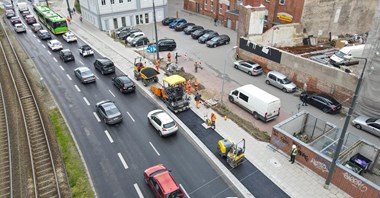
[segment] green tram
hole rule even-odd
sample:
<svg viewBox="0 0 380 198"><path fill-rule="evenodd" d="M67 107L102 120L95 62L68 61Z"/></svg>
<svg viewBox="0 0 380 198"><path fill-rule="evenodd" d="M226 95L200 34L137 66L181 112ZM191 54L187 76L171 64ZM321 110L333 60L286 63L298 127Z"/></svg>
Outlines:
<svg viewBox="0 0 380 198"><path fill-rule="evenodd" d="M39 21L45 25L52 33L57 34L62 34L68 32L68 30L67 23L65 18L56 13L46 6L44 6L34 5L34 10L38 16Z"/></svg>

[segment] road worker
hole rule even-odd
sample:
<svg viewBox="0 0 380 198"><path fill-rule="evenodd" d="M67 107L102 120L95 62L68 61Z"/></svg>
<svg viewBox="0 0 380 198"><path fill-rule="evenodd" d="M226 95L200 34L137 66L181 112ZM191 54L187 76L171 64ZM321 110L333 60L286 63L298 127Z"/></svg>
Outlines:
<svg viewBox="0 0 380 198"><path fill-rule="evenodd" d="M212 126L215 130L216 126L215 124L216 120L216 116L212 111L211 116L211 128Z"/></svg>

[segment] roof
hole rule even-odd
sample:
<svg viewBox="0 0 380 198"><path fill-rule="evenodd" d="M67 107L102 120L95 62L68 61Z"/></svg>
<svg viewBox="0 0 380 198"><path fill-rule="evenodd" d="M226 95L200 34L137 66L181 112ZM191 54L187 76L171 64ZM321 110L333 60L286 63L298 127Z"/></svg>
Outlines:
<svg viewBox="0 0 380 198"><path fill-rule="evenodd" d="M266 98L266 100L267 102L280 100L280 99L272 95L257 87L251 84L248 84L238 88L236 89L240 91L241 92L248 92L250 93L255 92L252 94L256 95L260 95L262 97Z"/></svg>
<svg viewBox="0 0 380 198"><path fill-rule="evenodd" d="M162 80L167 83L170 87L170 85L175 85L177 84L186 82L186 79L178 75L174 75L167 77Z"/></svg>
<svg viewBox="0 0 380 198"><path fill-rule="evenodd" d="M164 194L172 192L178 189L179 189L179 187L174 180L174 179L171 175L169 171L165 171L165 172L160 173L154 176L154 177L158 182L162 189Z"/></svg>
<svg viewBox="0 0 380 198"><path fill-rule="evenodd" d="M156 115L164 124L175 121L165 112L163 111L159 111L161 112L157 112Z"/></svg>

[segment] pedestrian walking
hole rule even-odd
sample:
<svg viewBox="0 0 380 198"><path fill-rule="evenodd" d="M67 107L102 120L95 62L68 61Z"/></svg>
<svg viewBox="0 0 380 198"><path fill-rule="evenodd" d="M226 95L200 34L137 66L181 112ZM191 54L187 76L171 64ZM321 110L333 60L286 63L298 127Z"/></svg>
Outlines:
<svg viewBox="0 0 380 198"><path fill-rule="evenodd" d="M75 8L73 8L72 11L73 14L75 14Z"/></svg>
<svg viewBox="0 0 380 198"><path fill-rule="evenodd" d="M194 64L194 70L196 74L198 70L198 62L196 60Z"/></svg>
<svg viewBox="0 0 380 198"><path fill-rule="evenodd" d="M214 20L214 25L217 26L217 21L218 21L216 17Z"/></svg>
<svg viewBox="0 0 380 198"><path fill-rule="evenodd" d="M303 90L306 91L307 91L307 83L305 82L303 86Z"/></svg>
<svg viewBox="0 0 380 198"><path fill-rule="evenodd" d="M184 54L184 59L187 61L188 60L187 53L186 51Z"/></svg>
<svg viewBox="0 0 380 198"><path fill-rule="evenodd" d="M80 18L80 22L82 22L83 18L81 14L79 20Z"/></svg>
<svg viewBox="0 0 380 198"><path fill-rule="evenodd" d="M211 116L211 128L212 126L215 130L216 126L215 124L216 122L216 116L212 111Z"/></svg>
<svg viewBox="0 0 380 198"><path fill-rule="evenodd" d="M171 53L169 51L167 55L168 62L171 62Z"/></svg>
<svg viewBox="0 0 380 198"><path fill-rule="evenodd" d="M196 103L196 106L199 110L200 106L199 107L201 99L201 94L200 94L197 92L194 99L195 99Z"/></svg>
<svg viewBox="0 0 380 198"><path fill-rule="evenodd" d="M307 103L307 96L308 95L304 94L302 95L301 96L302 106L308 106Z"/></svg>
<svg viewBox="0 0 380 198"><path fill-rule="evenodd" d="M159 71L160 61L158 58L155 62L156 70Z"/></svg>
<svg viewBox="0 0 380 198"><path fill-rule="evenodd" d="M297 146L296 145L292 145L292 150L291 151L289 163L290 161L292 165L295 161L295 158L298 153Z"/></svg>
<svg viewBox="0 0 380 198"><path fill-rule="evenodd" d="M176 65L178 62L178 58L179 56L177 51L175 54L175 59Z"/></svg>

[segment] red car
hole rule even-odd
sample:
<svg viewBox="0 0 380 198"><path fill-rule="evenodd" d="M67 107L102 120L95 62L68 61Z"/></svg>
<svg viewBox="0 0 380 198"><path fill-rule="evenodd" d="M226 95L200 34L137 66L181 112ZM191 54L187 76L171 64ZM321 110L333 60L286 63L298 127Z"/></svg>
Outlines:
<svg viewBox="0 0 380 198"><path fill-rule="evenodd" d="M149 168L144 171L144 175L145 181L150 187L154 193L156 198L162 198L166 197L175 198L184 198L184 194L182 190L179 186L175 181L170 172L164 165L160 164L159 164Z"/></svg>

